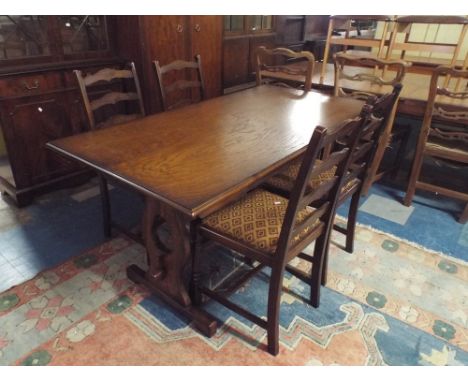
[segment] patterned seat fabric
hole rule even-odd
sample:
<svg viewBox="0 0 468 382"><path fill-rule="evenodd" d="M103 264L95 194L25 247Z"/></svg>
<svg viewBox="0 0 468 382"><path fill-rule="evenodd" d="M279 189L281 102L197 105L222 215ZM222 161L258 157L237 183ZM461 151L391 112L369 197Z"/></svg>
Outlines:
<svg viewBox="0 0 468 382"><path fill-rule="evenodd" d="M298 175L301 164L302 157L291 164L282 172L272 177L266 181L266 184L271 186L282 191L289 192L293 189L294 183ZM319 187L322 183L332 178L335 174L336 170L336 165L329 170L320 174L318 177L312 178L309 182L309 186L311 189L315 189ZM342 189L342 193L344 193L354 186L357 182L357 179L351 179ZM318 165L322 162L317 159L316 164Z"/></svg>
<svg viewBox="0 0 468 382"><path fill-rule="evenodd" d="M249 193L236 202L222 209L203 219L202 225L207 227L219 233L237 240L256 249L272 254L275 252L278 240L288 204L287 199L264 190L257 189ZM311 226L306 226L300 234L293 238L293 243L302 240L314 228L321 224L320 220L316 220ZM303 210L298 212L296 216L296 224L301 223L313 213L315 209L307 207Z"/></svg>

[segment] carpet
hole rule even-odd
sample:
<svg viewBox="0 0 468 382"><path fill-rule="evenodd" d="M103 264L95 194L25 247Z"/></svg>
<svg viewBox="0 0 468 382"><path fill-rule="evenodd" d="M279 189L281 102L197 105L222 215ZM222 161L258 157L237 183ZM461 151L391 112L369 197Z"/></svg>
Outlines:
<svg viewBox="0 0 468 382"><path fill-rule="evenodd" d="M0 365L468 365L468 265L380 232L362 226L358 227L354 255L341 250L343 239L340 234L334 234L330 255L329 285L323 289L320 308L314 309L305 302L309 287L288 274L284 283L289 292L283 292L281 309L280 353L276 358L266 352L266 334L264 330L214 302L207 302L205 308L220 321L215 337L207 338L195 331L187 321L142 288L131 283L126 277L125 268L134 263L144 267L145 255L143 247L122 237L118 237L54 268L44 271L31 280L0 294ZM244 266L237 257L218 247L213 247L208 255L211 261L205 265L206 280L211 286L220 285L234 273L243 272ZM231 297L260 316L266 312L267 273L260 273Z"/></svg>

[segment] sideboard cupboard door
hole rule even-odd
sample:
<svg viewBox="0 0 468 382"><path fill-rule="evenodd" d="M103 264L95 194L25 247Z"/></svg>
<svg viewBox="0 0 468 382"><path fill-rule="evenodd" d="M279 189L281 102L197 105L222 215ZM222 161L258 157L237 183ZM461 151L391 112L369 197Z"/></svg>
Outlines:
<svg viewBox="0 0 468 382"><path fill-rule="evenodd" d="M221 95L222 66L221 62L222 58L223 19L222 16L199 16L190 16L191 42L192 40L191 55L191 59L197 54L201 55L203 73L205 82L206 98L212 98Z"/></svg>
<svg viewBox="0 0 468 382"><path fill-rule="evenodd" d="M188 28L188 20L189 16L140 16L140 34L142 37L141 43L143 44L142 55L134 61L143 61L143 65L145 72L144 76L145 80L142 85L144 89L144 95L148 98L147 103L150 105L148 109L150 113L161 111L161 101L160 96L157 90L158 86L156 75L153 63L154 60L159 60L161 65L165 65L177 59L186 59L190 44L187 32Z"/></svg>
<svg viewBox="0 0 468 382"><path fill-rule="evenodd" d="M139 71L140 79L147 112L151 114L162 111L161 102L153 60L158 60L162 66L176 60L193 60L196 54L200 53L206 88L206 99L221 95L222 47L222 16L182 16L178 15L162 16L144 15L146 16L119 16L115 18L117 35L116 40L118 55L126 60L134 61Z"/></svg>
<svg viewBox="0 0 468 382"><path fill-rule="evenodd" d="M78 166L45 148L45 144L51 140L73 134L67 114L67 99L60 93L55 95L30 98L23 98L19 101L13 100L3 102L2 113L6 119L3 125L15 182L16 188L28 188L70 171Z"/></svg>

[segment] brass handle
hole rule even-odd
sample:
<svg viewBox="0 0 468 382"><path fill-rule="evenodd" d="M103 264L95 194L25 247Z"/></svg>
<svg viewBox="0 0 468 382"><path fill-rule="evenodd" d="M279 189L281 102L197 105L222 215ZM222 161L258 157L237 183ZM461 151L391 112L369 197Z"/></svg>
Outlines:
<svg viewBox="0 0 468 382"><path fill-rule="evenodd" d="M183 32L183 26L180 24L178 24L176 28L176 31L179 33Z"/></svg>
<svg viewBox="0 0 468 382"><path fill-rule="evenodd" d="M23 87L27 90L31 90L38 89L39 87L39 82L36 78L36 80L34 80L33 85L29 85L26 81L23 81Z"/></svg>
<svg viewBox="0 0 468 382"><path fill-rule="evenodd" d="M201 30L201 28L199 24L195 24L194 29L196 32L200 32Z"/></svg>

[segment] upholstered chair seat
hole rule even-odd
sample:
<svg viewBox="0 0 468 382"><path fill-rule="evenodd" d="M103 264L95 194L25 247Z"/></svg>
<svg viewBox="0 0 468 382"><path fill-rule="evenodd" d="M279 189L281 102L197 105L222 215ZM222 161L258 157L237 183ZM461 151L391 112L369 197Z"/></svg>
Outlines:
<svg viewBox="0 0 468 382"><path fill-rule="evenodd" d="M288 199L261 189L255 189L236 202L222 209L203 219L202 224L221 234L228 236L246 245L271 254L275 253L278 240L288 204ZM316 210L310 207L307 207L297 213L296 224L299 224L306 220ZM302 240L312 228L314 228L323 223L319 220L314 222L312 226L307 226L297 235L293 238L293 242Z"/></svg>

